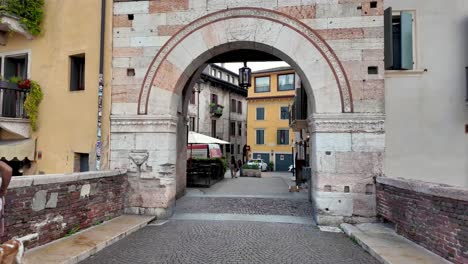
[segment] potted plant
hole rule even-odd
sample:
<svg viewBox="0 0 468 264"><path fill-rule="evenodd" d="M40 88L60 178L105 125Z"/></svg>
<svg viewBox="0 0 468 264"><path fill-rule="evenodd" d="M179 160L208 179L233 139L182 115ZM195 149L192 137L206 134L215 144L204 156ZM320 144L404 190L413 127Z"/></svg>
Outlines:
<svg viewBox="0 0 468 264"><path fill-rule="evenodd" d="M270 161L268 165L268 170L270 171L274 171L274 162L272 161Z"/></svg>
<svg viewBox="0 0 468 264"><path fill-rule="evenodd" d="M18 82L22 80L20 77L11 77L10 80L4 80L3 77L0 76L0 86L1 88L14 89L18 89Z"/></svg>
<svg viewBox="0 0 468 264"><path fill-rule="evenodd" d="M242 175L240 176L249 177L261 177L261 172L258 167L258 165L252 165L244 164L242 167Z"/></svg>

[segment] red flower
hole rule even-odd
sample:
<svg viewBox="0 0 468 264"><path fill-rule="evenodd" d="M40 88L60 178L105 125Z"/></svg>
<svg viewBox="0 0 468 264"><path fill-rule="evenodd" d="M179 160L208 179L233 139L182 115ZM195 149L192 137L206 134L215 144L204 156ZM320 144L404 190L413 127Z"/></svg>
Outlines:
<svg viewBox="0 0 468 264"><path fill-rule="evenodd" d="M31 81L28 79L24 80L20 80L18 83L18 87L21 89L30 89Z"/></svg>

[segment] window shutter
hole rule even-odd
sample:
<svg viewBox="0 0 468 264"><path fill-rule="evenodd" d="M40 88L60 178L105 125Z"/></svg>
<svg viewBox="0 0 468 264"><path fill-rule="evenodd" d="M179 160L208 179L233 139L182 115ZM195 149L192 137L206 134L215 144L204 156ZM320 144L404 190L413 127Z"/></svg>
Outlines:
<svg viewBox="0 0 468 264"><path fill-rule="evenodd" d="M391 69L394 67L393 54L393 37L392 8L390 7L385 10L384 15L384 43L385 69Z"/></svg>
<svg viewBox="0 0 468 264"><path fill-rule="evenodd" d="M285 145L289 144L289 130L285 130L285 140L284 144L287 144Z"/></svg>
<svg viewBox="0 0 468 264"><path fill-rule="evenodd" d="M408 12L401 12L401 64L401 68L407 70L412 70L413 68L413 21L412 14Z"/></svg>
<svg viewBox="0 0 468 264"><path fill-rule="evenodd" d="M277 143L278 145L281 144L281 130L277 130Z"/></svg>

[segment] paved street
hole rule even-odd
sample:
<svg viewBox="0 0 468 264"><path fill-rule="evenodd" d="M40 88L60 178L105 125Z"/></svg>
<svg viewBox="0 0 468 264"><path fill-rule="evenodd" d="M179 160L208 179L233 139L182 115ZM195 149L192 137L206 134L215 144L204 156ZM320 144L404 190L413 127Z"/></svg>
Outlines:
<svg viewBox="0 0 468 264"><path fill-rule="evenodd" d="M267 174L262 178L247 178L227 179L208 189L190 189L185 197L178 200L174 217L165 223L150 225L134 233L82 262L82 264L149 263L314 263L320 264L353 263L379 263L342 233L321 232L311 221L312 208L306 197L306 190L300 193L288 193L288 185L292 185L289 174ZM243 221L238 220L242 216Z"/></svg>

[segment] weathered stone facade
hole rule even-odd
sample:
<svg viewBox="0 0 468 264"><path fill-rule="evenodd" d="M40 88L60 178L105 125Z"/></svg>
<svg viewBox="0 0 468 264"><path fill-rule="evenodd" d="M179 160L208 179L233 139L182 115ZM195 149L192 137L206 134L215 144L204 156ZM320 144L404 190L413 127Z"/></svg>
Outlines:
<svg viewBox="0 0 468 264"><path fill-rule="evenodd" d="M378 0L376 8L370 8L369 1L337 0L280 1L264 0L252 1L182 0L177 1L120 1L114 3L113 79L111 129L111 168L127 168L134 174L129 179L131 195L128 204L132 212L168 216L173 205L177 184L183 184L185 169L184 152L186 131L184 118L188 104L187 93L200 73L198 69L203 63L217 55L238 49L250 49L270 53L290 64L300 76L309 97L312 113L309 119L312 138L312 163L314 167L314 196L319 215L318 223L334 224L344 221L367 221L376 215L373 177L381 174L384 136L383 27L383 2ZM145 159L139 167L130 157L135 149L146 154ZM377 74L369 74L368 67L377 67ZM129 67L135 70L135 76L127 75Z"/></svg>
<svg viewBox="0 0 468 264"><path fill-rule="evenodd" d="M124 198L127 188L126 181L127 177L125 173L117 172L90 172L65 175L44 175L17 177L13 178L6 196L5 217L5 232L1 239L2 243L14 237L26 237L25 245L29 248L45 244L62 237L68 233L74 232L111 219L122 214L124 210Z"/></svg>
<svg viewBox="0 0 468 264"><path fill-rule="evenodd" d="M398 233L406 237L441 256L457 264L468 263L468 190L461 188L438 184L431 184L419 181L393 178L384 178L382 177L377 179L377 208L378 214L386 220L393 222Z"/></svg>

